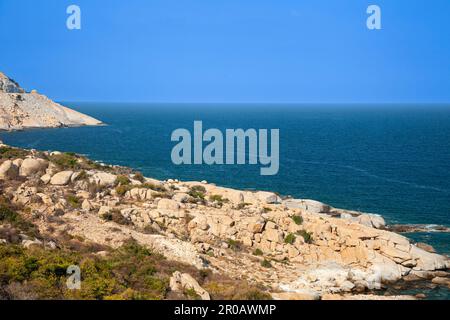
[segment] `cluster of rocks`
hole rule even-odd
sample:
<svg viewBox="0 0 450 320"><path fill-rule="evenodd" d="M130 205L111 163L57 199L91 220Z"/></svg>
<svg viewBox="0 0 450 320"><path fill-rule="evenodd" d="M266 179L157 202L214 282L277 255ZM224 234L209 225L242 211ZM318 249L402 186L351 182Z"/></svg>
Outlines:
<svg viewBox="0 0 450 320"><path fill-rule="evenodd" d="M191 264L199 268L209 268L215 272L222 272L232 277L241 277L264 285L278 297L318 299L331 294L353 294L380 288L385 284L409 277L436 278L435 282L446 283L450 262L448 258L420 248L401 235L385 230L385 223L381 216L336 209L313 200L285 199L274 193L246 191L220 187L206 182L181 182L177 180L159 181L130 174L121 174L96 168L87 170L62 169L49 160L52 154L47 154L42 158L32 153L28 158L4 160L0 165L0 179L11 183L3 191L15 201L30 208L30 216L44 233L63 230L94 242L116 247L131 237L172 259ZM204 299L208 298L207 292L190 282L187 275L175 274L171 282L175 290L193 289ZM49 218L58 214L58 223Z"/></svg>

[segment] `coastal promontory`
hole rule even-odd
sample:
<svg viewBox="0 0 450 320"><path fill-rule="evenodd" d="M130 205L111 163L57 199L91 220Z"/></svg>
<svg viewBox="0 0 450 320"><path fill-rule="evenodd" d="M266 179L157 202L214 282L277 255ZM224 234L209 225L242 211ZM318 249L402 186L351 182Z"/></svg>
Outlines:
<svg viewBox="0 0 450 320"><path fill-rule="evenodd" d="M50 99L34 90L27 92L16 82L0 72L0 130L20 130L30 128L47 128L91 125L99 125L103 122L54 102Z"/></svg>

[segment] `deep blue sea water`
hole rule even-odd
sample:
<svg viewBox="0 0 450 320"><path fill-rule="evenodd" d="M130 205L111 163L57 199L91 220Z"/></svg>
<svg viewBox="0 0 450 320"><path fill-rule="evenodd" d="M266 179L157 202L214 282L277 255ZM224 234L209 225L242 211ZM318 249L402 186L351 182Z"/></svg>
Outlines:
<svg viewBox="0 0 450 320"><path fill-rule="evenodd" d="M183 180L203 180L230 187L269 190L300 198L316 199L336 207L382 214L389 223L417 223L450 225L450 106L384 105L240 105L145 104L65 103L70 107L91 115L105 122L108 126L55 129L39 129L20 132L0 133L0 139L9 144L28 148L77 152L106 163L129 166L142 171L145 175L160 179L175 178ZM280 128L280 170L277 176L260 176L259 165L222 166L190 165L177 166L171 163L171 150L175 143L170 140L171 132L178 128L186 128L192 131L194 120L202 120L204 128L217 128L223 130L230 128ZM441 253L450 254L450 234L428 233L407 235L414 239L430 243Z"/></svg>

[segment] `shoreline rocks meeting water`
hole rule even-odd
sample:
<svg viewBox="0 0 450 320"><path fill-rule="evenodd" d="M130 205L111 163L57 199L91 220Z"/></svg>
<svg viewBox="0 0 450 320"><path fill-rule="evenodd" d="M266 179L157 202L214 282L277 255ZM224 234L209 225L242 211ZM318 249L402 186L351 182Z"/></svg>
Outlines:
<svg viewBox="0 0 450 320"><path fill-rule="evenodd" d="M50 100L50 99L34 90L27 92L16 82L0 72L0 130L21 130L29 128L49 128L79 126L92 126L101 125L102 122L89 116L63 106Z"/></svg>
<svg viewBox="0 0 450 320"><path fill-rule="evenodd" d="M387 299L373 294L399 282L424 281L434 286L449 286L449 272L450 260L445 256L437 254L429 245L412 243L408 238L391 231L381 216L334 208L313 200L284 198L273 192L239 190L217 186L206 182L169 180L161 181L147 177L129 168L101 165L77 154L28 150L0 145L0 181L1 195L19 208L20 216L37 227L41 237L56 239L63 233L82 238L84 242L118 249L131 238L139 244L160 254L170 261L187 265L197 270L203 270L254 285L275 299L315 300L320 299ZM176 272L170 281L173 292L194 292L204 300L215 296L186 272ZM22 246L46 247L45 242L38 237L19 237ZM415 299L409 296L391 296L392 299ZM10 239L0 237L0 242L9 243Z"/></svg>

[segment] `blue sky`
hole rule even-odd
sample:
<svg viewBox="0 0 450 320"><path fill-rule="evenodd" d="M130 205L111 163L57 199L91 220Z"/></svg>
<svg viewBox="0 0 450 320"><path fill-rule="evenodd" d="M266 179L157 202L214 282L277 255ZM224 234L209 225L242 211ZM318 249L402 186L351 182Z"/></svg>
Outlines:
<svg viewBox="0 0 450 320"><path fill-rule="evenodd" d="M164 102L339 102L450 102L450 1L446 0L294 0L93 0L0 0L0 70L17 80L28 90L35 88L56 100L71 101ZM366 7L371 4L378 4L382 10L382 31L371 31L366 28ZM70 31L66 28L66 7L71 4L80 5L82 12L82 30Z"/></svg>

